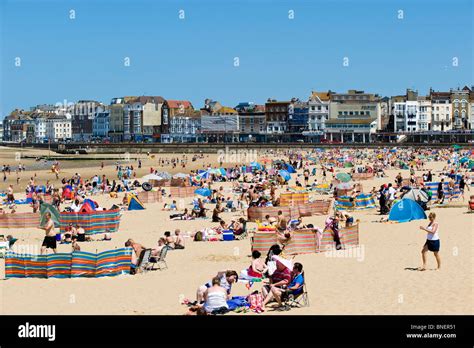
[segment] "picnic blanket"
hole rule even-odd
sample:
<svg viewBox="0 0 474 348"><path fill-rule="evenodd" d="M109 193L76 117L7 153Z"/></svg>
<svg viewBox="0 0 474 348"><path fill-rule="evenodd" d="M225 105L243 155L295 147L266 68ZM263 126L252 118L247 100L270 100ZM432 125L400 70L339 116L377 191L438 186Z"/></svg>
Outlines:
<svg viewBox="0 0 474 348"><path fill-rule="evenodd" d="M78 251L71 253L61 253L45 255L18 254L11 251L7 253L5 260L5 278L65 278L115 276L123 274L129 274L131 261L132 248L121 248L102 252L97 254L93 253Z"/></svg>
<svg viewBox="0 0 474 348"><path fill-rule="evenodd" d="M0 228L10 229L11 228L31 228L39 226L40 222L40 214L38 213L26 212L28 213L19 213L17 212L12 214L10 213L0 214Z"/></svg>
<svg viewBox="0 0 474 348"><path fill-rule="evenodd" d="M95 234L109 232L118 232L120 221L120 209L113 209L115 210L101 211L95 211L82 213L78 212L60 212L60 229L61 233L64 233L67 226L71 223L74 225L77 224L85 230L86 235L90 235Z"/></svg>

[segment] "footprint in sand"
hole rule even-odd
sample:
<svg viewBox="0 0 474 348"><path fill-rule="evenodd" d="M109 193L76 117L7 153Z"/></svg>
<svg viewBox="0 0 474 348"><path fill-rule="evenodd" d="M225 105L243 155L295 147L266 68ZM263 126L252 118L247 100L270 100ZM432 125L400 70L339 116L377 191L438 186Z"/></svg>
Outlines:
<svg viewBox="0 0 474 348"><path fill-rule="evenodd" d="M205 261L215 262L232 261L237 261L241 258L238 256L220 255L216 255L212 254L204 257L200 257L199 259Z"/></svg>

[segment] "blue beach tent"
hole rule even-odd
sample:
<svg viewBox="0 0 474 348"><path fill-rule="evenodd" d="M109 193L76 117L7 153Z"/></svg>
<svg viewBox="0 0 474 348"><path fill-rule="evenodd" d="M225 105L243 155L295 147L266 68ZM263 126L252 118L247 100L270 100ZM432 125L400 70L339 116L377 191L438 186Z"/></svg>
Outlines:
<svg viewBox="0 0 474 348"><path fill-rule="evenodd" d="M402 199L393 205L390 211L388 219L389 221L404 222L408 222L414 220L427 219L426 215L423 209L419 204L414 201L410 199Z"/></svg>

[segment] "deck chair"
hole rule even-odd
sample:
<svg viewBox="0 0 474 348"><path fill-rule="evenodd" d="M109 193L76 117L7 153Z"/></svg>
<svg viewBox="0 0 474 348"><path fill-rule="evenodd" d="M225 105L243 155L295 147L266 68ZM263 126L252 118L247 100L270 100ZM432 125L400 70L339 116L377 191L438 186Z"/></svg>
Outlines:
<svg viewBox="0 0 474 348"><path fill-rule="evenodd" d="M146 249L142 251L138 260L137 265L135 269L135 273L144 273L147 271L150 264L149 260L151 256L151 249Z"/></svg>
<svg viewBox="0 0 474 348"><path fill-rule="evenodd" d="M243 232L239 235L234 235L234 239L237 240L241 240L245 239L248 235L247 228L247 222L246 220L243 224Z"/></svg>
<svg viewBox="0 0 474 348"><path fill-rule="evenodd" d="M166 269L168 268L166 261L166 256L169 249L167 247L163 247L161 250L160 255L157 257L151 257L149 260L149 262L152 266L151 270L155 270L155 264L159 270Z"/></svg>
<svg viewBox="0 0 474 348"><path fill-rule="evenodd" d="M5 256L9 249L9 242L5 241L1 241L0 244L0 258L5 258Z"/></svg>
<svg viewBox="0 0 474 348"><path fill-rule="evenodd" d="M302 288L302 292L298 295L288 294L285 298L283 302L283 306L284 306L286 310L290 310L291 308L295 308L308 307L309 305L309 297L307 291L306 285L304 282L303 285L299 288Z"/></svg>

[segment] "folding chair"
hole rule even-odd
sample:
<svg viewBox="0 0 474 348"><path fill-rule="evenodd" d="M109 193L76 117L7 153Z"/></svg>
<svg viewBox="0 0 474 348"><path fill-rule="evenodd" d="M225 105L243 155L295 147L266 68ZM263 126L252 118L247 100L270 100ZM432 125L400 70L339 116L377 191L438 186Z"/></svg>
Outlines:
<svg viewBox="0 0 474 348"><path fill-rule="evenodd" d="M144 273L147 271L150 264L149 259L150 259L152 250L150 249L146 249L141 252L141 253L135 269L135 273Z"/></svg>
<svg viewBox="0 0 474 348"><path fill-rule="evenodd" d="M152 266L151 270L155 270L155 265L157 266L159 270L166 269L168 268L166 261L166 256L169 249L166 246L162 248L159 256L157 257L151 257L149 260L149 264L152 264Z"/></svg>
<svg viewBox="0 0 474 348"><path fill-rule="evenodd" d="M283 306L284 304L286 310L290 310L291 308L295 308L308 307L309 305L309 297L307 291L306 285L304 282L303 285L299 288L302 288L302 292L296 295L290 293L285 296L285 301L284 299Z"/></svg>

